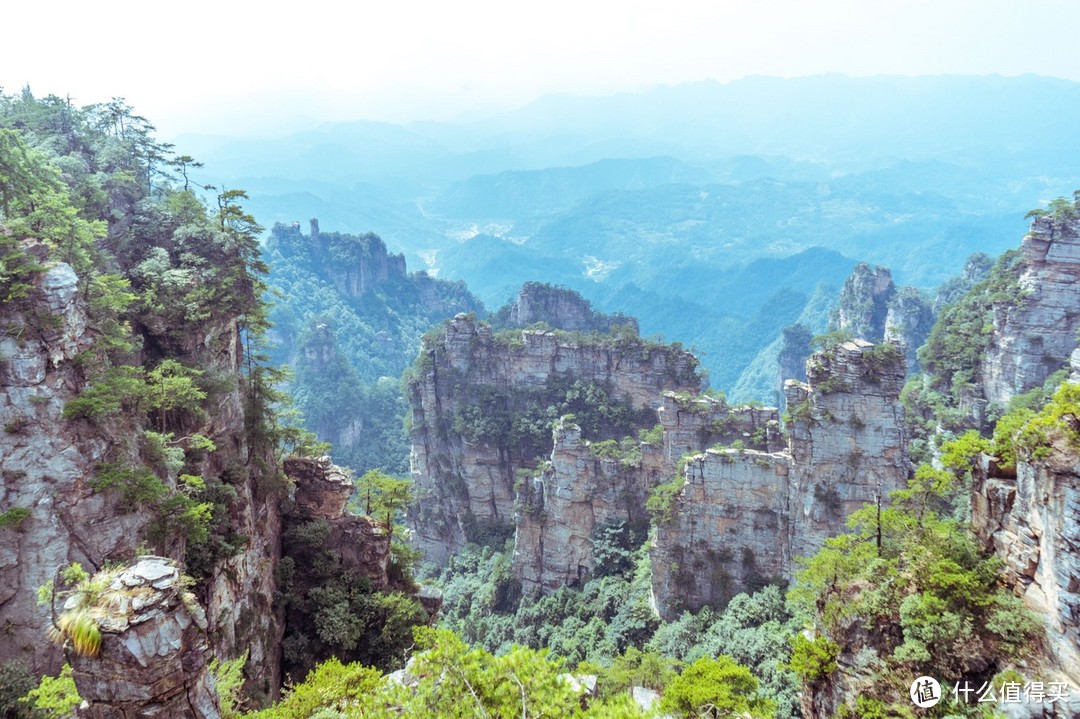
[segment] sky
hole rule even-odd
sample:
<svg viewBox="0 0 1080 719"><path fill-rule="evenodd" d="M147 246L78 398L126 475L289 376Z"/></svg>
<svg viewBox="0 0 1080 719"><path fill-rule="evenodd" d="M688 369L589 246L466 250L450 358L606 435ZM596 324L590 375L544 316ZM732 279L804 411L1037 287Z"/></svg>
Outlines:
<svg viewBox="0 0 1080 719"><path fill-rule="evenodd" d="M4 9L4 31L0 40L0 87L11 93L28 83L36 94L70 95L78 105L121 96L158 126L163 138L191 132L276 132L324 120L376 119L383 120L444 119L520 106L546 93L605 94L708 79L725 82L749 75L800 76L829 73L863 76L881 74L1039 74L1080 81L1080 57L1074 41L1080 31L1080 3L1070 0L716 0L709 2L620 0L549 0L545 3L517 3L504 0L391 0L352 4L312 0L282 6L226 0L165 3L54 0L50 3L11 3Z"/></svg>

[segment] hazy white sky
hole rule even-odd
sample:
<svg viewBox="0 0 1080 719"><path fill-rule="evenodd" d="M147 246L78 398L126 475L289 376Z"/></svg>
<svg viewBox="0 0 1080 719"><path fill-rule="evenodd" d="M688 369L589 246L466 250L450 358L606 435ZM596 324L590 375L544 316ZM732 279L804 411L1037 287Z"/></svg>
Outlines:
<svg viewBox="0 0 1080 719"><path fill-rule="evenodd" d="M330 119L400 119L437 117L478 108L522 104L547 92L606 93L711 78L723 82L752 74L792 76L837 72L853 75L966 73L1037 74L1080 80L1080 3L1075 0L802 0L623 1L559 0L528 4L502 0L384 0L351 4L314 0L284 4L197 0L170 3L55 1L48 3L14 2L5 7L0 44L0 86L10 93L28 82L36 94L70 94L79 105L122 95L167 136L190 131L269 129L303 116ZM270 109L286 98L288 110Z"/></svg>

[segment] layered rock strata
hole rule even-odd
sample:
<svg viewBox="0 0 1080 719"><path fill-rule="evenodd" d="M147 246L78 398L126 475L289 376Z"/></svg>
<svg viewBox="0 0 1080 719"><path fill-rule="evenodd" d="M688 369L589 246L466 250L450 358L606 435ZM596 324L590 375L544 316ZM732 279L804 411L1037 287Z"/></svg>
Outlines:
<svg viewBox="0 0 1080 719"><path fill-rule="evenodd" d="M659 520L651 549L655 606L663 618L673 619L682 611L720 602L772 579L792 576L794 558L814 553L828 537L842 530L846 516L866 503L877 502L905 484L910 468L903 436L902 411L898 400L905 373L903 358L899 348L854 340L812 356L807 364L808 384L790 381L786 388L790 419L788 444L782 449L770 442L763 450L734 447L711 449L688 459L670 516Z"/></svg>
<svg viewBox="0 0 1080 719"><path fill-rule="evenodd" d="M87 387L87 379L76 358L91 351L99 333L89 320L78 278L68 265L58 262L41 274L26 310L0 309L0 325L9 329L0 341L0 411L5 427L0 434L0 515L13 509L26 514L20 521L0 525L0 622L6 629L0 636L0 659L25 658L35 673L56 673L64 660L57 649L42 646L41 638L49 627L48 611L36 604L35 590L51 579L55 570L76 561L91 570L132 556L156 517L150 508L124 506L118 492L93 488L100 462L120 462L133 467L142 466L139 443L144 419L129 412L91 422L64 418L63 407ZM199 586L216 654L228 659L249 651L249 678L257 691L273 696L279 686L278 653L280 626L272 601L280 538L280 516L276 497L262 490L259 471L246 445L243 401L236 383L221 392L208 425L198 429L218 446L190 469L206 478L227 476L236 494L229 507L233 532L248 539L241 551L220 560ZM242 355L236 320L225 316L198 335L180 339L170 351L185 362L224 377L237 377ZM177 559L185 555L183 541L166 548Z"/></svg>
<svg viewBox="0 0 1080 719"><path fill-rule="evenodd" d="M36 603L35 589L51 580L56 569L75 561L98 568L106 557L131 555L141 529L151 520L148 511L122 512L116 497L96 492L89 486L95 464L105 460L113 446L122 443L116 436L91 431L62 419L63 405L77 395L81 377L70 361L94 342L75 274L67 264L56 264L42 275L27 312L0 311L0 325L12 329L0 336L0 416L5 426L0 434L0 514L24 519L0 524L0 626L0 659L25 658L35 672L58 672L63 660L59 651L41 644L49 623L48 612ZM59 320L39 333L29 315L45 312ZM115 426L115 435L130 433L130 427Z"/></svg>
<svg viewBox="0 0 1080 719"><path fill-rule="evenodd" d="M1053 665L1065 674L1075 687L1080 687L1080 458L1075 449L1059 439L1054 441L1049 457L1036 461L1018 461L1015 474L999 472L989 461L976 473L973 490L972 519L977 535L1005 562L1004 581L1036 611L1045 625L1046 651Z"/></svg>
<svg viewBox="0 0 1080 719"><path fill-rule="evenodd" d="M481 531L513 532L516 512L515 489L519 468L536 468L539 461L551 454L551 443L528 456L511 446L523 423L555 398L552 388L583 380L607 388L608 395L638 414L652 413L665 389L697 394L702 388L691 353L630 338L619 340L594 336L594 341L572 341L552 332L525 331L494 334L489 327L464 314L447 323L443 337L425 344L415 376L408 389L411 406L412 471L419 498L408 515L417 543L427 558L438 563ZM467 423L483 430L470 432ZM602 467L594 476L604 476Z"/></svg>
<svg viewBox="0 0 1080 719"><path fill-rule="evenodd" d="M284 463L285 474L295 482L294 500L296 505L295 521L326 520L330 526L330 533L325 543L339 554L343 568L369 578L374 590L385 590L390 586L389 574L391 536L385 526L371 517L346 513L346 505L354 490L354 483L348 470L333 464L328 456L317 458L287 458Z"/></svg>
<svg viewBox="0 0 1080 719"><path fill-rule="evenodd" d="M92 656L70 652L75 685L84 703L78 715L86 719L141 719L145 717L160 717L164 719L217 719L220 715L216 686L208 667L211 656L207 620L195 597L186 590L179 566L167 558L143 556L116 576L89 611L97 620L101 635L100 651Z"/></svg>
<svg viewBox="0 0 1080 719"><path fill-rule="evenodd" d="M674 474L680 456L717 444L737 443L762 450L778 449L782 442L775 408L731 406L721 399L669 391L664 393L658 413L663 431L661 443L639 441L614 453L604 451L603 445L581 439L581 428L569 420L559 420L554 431L554 447L549 461L537 475L519 478L514 560L515 573L526 591L536 588L547 592L560 586L581 584L597 569L593 546L599 532L617 525L643 535L650 518L644 506L652 490Z"/></svg>
<svg viewBox="0 0 1080 719"><path fill-rule="evenodd" d="M1048 216L1035 219L1021 246L1021 254L1025 268L1018 280L1022 299L1012 306L995 308L990 343L981 365L981 382L985 399L1005 405L1012 396L1042 385L1049 375L1065 366L1071 352L1077 347L1077 333L1080 328L1080 220L1065 221Z"/></svg>

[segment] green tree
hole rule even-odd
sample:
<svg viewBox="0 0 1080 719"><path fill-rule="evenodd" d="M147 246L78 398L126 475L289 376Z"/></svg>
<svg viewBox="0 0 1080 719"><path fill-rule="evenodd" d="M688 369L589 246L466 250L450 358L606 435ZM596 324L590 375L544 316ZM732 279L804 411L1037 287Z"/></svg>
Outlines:
<svg viewBox="0 0 1080 719"><path fill-rule="evenodd" d="M661 709L687 719L730 717L771 717L775 709L773 701L757 696L758 683L750 671L727 656L722 655L716 658L703 657L685 669L665 690L660 705Z"/></svg>
<svg viewBox="0 0 1080 719"><path fill-rule="evenodd" d="M197 381L205 372L201 370L186 367L174 359L165 359L147 373L146 394L148 411L157 412L157 427L162 432L168 431L168 419L179 412L195 415L201 411L201 404L206 398L206 392L198 386Z"/></svg>

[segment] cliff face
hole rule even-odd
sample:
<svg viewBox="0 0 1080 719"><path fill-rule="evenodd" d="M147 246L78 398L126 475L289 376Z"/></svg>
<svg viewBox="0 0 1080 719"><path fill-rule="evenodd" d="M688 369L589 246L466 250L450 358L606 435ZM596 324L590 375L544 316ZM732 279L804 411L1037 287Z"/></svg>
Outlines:
<svg viewBox="0 0 1080 719"><path fill-rule="evenodd" d="M651 520L645 506L652 490L675 474L678 460L687 451L700 451L718 442L729 443L738 441L762 450L779 448L781 441L775 408L732 407L722 400L706 396L694 397L669 391L664 393L659 411L663 440L624 442L617 450L613 445L582 440L579 426L562 419L555 427L551 460L536 477L519 479L517 527L515 538L515 566L524 589L549 590L582 582L597 569L593 546L599 532L623 523L624 528L642 534Z"/></svg>
<svg viewBox="0 0 1080 719"><path fill-rule="evenodd" d="M570 345L553 333L526 332L508 339L463 315L447 324L445 335L429 345L411 385L413 466L419 499L410 512L410 522L425 556L438 562L466 542L515 536L514 571L524 588L546 591L583 582L597 571L594 544L600 533L620 525L641 532L650 521L644 507L653 490L676 474L679 459L690 453L668 517L658 518L651 548L656 609L667 619L792 573L793 558L814 552L827 537L839 532L848 513L903 486L909 473L898 398L905 372L901 350L855 339L813 356L807 364L809 384L789 382L790 438L783 438L775 408L738 407L676 387L690 360L668 350ZM564 417L555 423L553 446L523 445L519 436L537 408L552 400L552 379L557 377L605 381L634 408L659 407L662 434L617 442L583 437L589 417Z"/></svg>
<svg viewBox="0 0 1080 719"><path fill-rule="evenodd" d="M545 425L565 411L593 411L600 403L625 420L626 434L656 423L650 415L664 390L700 391L695 359L688 353L631 339L574 344L551 332L508 332L496 337L489 328L462 314L446 324L444 336L426 345L409 389L411 407L412 470L419 499L411 510L409 522L426 557L438 562L477 535L493 532L509 536L515 524L515 485L518 468L534 468L552 452L551 435ZM565 450L573 443L571 431L562 441Z"/></svg>
<svg viewBox="0 0 1080 719"><path fill-rule="evenodd" d="M335 288L344 295L355 298L364 296L377 286L406 279L406 262L403 254L390 254L381 238L371 233L356 237L334 233L323 233L319 231L317 220L312 220L309 240L316 255L324 259L323 265Z"/></svg>
<svg viewBox="0 0 1080 719"><path fill-rule="evenodd" d="M908 370L913 373L918 371L917 349L924 343L932 328L935 320L934 306L914 287L897 288L893 282L890 270L884 267L872 267L865 263L859 263L845 283L839 297L834 324L837 329L846 330L856 337L874 342L884 341L904 346Z"/></svg>
<svg viewBox="0 0 1080 719"><path fill-rule="evenodd" d="M1080 328L1080 220L1063 221L1052 217L1041 217L1034 221L1021 246L1021 254L1025 268L1019 279L1021 298L1014 306L995 308L991 340L981 366L981 377L984 395L988 401L1006 404L1012 396L1041 385L1051 373L1063 367L1077 344L1077 332Z"/></svg>
<svg viewBox="0 0 1080 719"><path fill-rule="evenodd" d="M354 484L348 471L331 463L330 458L325 456L317 459L305 458L290 458L285 460L284 469L287 476L295 482L295 516L290 519L292 524L314 520L326 520L331 528L325 544L337 551L345 569L368 578L374 590L383 590L389 586L390 536L385 527L370 517L345 513L345 507L354 490Z"/></svg>
<svg viewBox="0 0 1080 719"><path fill-rule="evenodd" d="M889 304L885 322L885 331L881 338L885 341L903 346L905 350L907 364L909 373L914 374L920 370L916 351L925 341L933 327L935 320L933 305L925 299L917 289L910 287L902 287L893 297Z"/></svg>
<svg viewBox="0 0 1080 719"><path fill-rule="evenodd" d="M715 448L696 455L688 461L669 518L658 522L652 551L654 601L661 616L673 620L681 611L719 602L775 578L792 576L794 558L815 552L826 538L841 531L846 515L904 485L909 472L898 399L905 372L902 356L897 348L854 340L812 356L807 365L808 385L789 380L786 390L790 421L786 448L768 434L766 445L758 448ZM674 445L681 450L688 441Z"/></svg>
<svg viewBox="0 0 1080 719"><path fill-rule="evenodd" d="M1047 458L1035 461L1018 461L1015 476L1004 476L988 463L976 473L972 501L972 520L977 534L1005 563L1005 580L1044 621L1046 632L1046 649L1051 661L1076 686L1080 686L1080 534L1080 455L1063 441L1056 439Z"/></svg>
<svg viewBox="0 0 1080 719"><path fill-rule="evenodd" d="M889 302L896 292L890 270L884 267L872 267L865 263L859 263L845 282L840 294L837 310L836 326L840 329L848 330L857 337L869 339L880 338L884 335Z"/></svg>
<svg viewBox="0 0 1080 719"><path fill-rule="evenodd" d="M843 526L843 518L853 511L904 486L910 471L899 395L904 383L905 369L903 358L896 346L886 344L875 345L855 339L811 357L807 364L808 385L789 384L786 391L791 420L789 450L793 461L792 510L792 557L803 556L818 550L825 538L837 533Z"/></svg>
<svg viewBox="0 0 1080 719"><path fill-rule="evenodd" d="M141 467L139 440L145 427L133 411L93 423L63 418L63 407L85 389L86 381L76 357L91 346L100 333L89 322L73 270L58 263L42 274L29 311L20 314L4 313L0 323L21 331L0 341L0 400L6 429L0 436L0 512L14 507L30 511L19 523L0 529L0 622L10 628L0 639L0 658L26 657L35 672L57 672L62 662L59 652L40 643L48 626L47 612L36 604L35 589L53 578L56 569L77 561L89 569L131 557L158 516L148 506L125 506L118 492L94 489L99 463L119 461ZM250 649L250 679L260 692L275 693L279 680L277 654L280 630L272 603L280 530L277 500L260 490L259 473L252 464L245 438L243 405L238 388L222 391L210 422L200 430L218 446L198 463L197 471L206 478L228 475L236 496L229 504L231 530L248 539L240 551L217 562L198 589L205 606L212 645L219 656L232 657ZM206 327L203 334L184 338L176 350L179 358L222 376L236 376L240 368L239 334L234 319L227 318ZM184 556L185 546L182 541L167 548L177 560ZM53 321L41 323L40 316L53 316Z"/></svg>
<svg viewBox="0 0 1080 719"><path fill-rule="evenodd" d="M59 650L41 647L49 623L47 612L36 604L35 589L52 579L56 569L77 560L85 566L100 567L105 558L133 552L140 531L151 519L146 511L123 513L116 497L96 492L88 485L96 466L131 428L116 425L114 434L98 433L62 419L63 404L77 395L81 377L70 361L94 341L87 327L86 309L77 291L76 275L67 264L57 264L43 274L28 313L1 312L3 326L23 329L20 337L7 333L0 341L0 413L5 424L0 440L0 511L29 510L25 520L0 529L0 623L8 628L0 637L0 657L25 656L34 671L58 671L62 663ZM38 333L29 315L36 312L60 318L55 325Z"/></svg>

